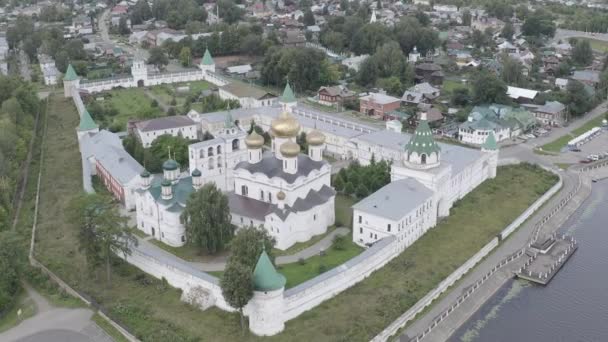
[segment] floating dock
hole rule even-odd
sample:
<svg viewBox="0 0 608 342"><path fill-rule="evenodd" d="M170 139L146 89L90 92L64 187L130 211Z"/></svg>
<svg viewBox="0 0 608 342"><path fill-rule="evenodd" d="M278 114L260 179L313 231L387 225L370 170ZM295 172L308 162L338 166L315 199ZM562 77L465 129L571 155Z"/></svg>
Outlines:
<svg viewBox="0 0 608 342"><path fill-rule="evenodd" d="M549 282L578 248L577 242L573 237L565 236L557 237L556 234L539 240L530 246L526 253L529 257L528 261L515 273L517 277L539 284L544 285L548 284Z"/></svg>

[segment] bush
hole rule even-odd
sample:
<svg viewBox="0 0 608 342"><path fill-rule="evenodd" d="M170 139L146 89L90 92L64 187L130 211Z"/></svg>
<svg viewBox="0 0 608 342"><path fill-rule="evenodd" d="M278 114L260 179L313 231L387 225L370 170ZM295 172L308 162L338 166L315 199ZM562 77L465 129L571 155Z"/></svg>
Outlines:
<svg viewBox="0 0 608 342"><path fill-rule="evenodd" d="M306 264L306 260L303 258L299 258L298 260L298 264L300 265L304 265Z"/></svg>
<svg viewBox="0 0 608 342"><path fill-rule="evenodd" d="M323 264L320 264L318 267L318 274L321 274L327 271L327 266Z"/></svg>
<svg viewBox="0 0 608 342"><path fill-rule="evenodd" d="M151 101L151 107L155 108L158 107L159 104L157 100L156 101L155 99Z"/></svg>
<svg viewBox="0 0 608 342"><path fill-rule="evenodd" d="M347 246L347 241L345 236L341 235L336 235L335 237L334 235L332 246L335 250L345 250Z"/></svg>

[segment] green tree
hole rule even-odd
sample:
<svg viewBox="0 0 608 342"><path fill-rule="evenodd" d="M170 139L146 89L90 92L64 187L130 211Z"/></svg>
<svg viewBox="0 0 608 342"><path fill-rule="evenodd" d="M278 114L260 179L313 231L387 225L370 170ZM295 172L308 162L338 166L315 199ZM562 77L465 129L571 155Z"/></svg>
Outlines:
<svg viewBox="0 0 608 342"><path fill-rule="evenodd" d="M160 47L154 47L149 50L149 56L147 62L148 64L152 64L161 69L168 65L169 61L169 60L163 49Z"/></svg>
<svg viewBox="0 0 608 342"><path fill-rule="evenodd" d="M403 94L404 90L403 86L399 78L395 76L391 76L393 77L382 78L378 80L377 85L383 89L388 93L391 95L400 97Z"/></svg>
<svg viewBox="0 0 608 342"><path fill-rule="evenodd" d="M462 25L465 26L470 26L471 24L472 16L469 10L468 9L464 11L463 11L461 19L462 21Z"/></svg>
<svg viewBox="0 0 608 342"><path fill-rule="evenodd" d="M555 33L556 27L552 17L549 13L539 9L534 12L527 17L524 22L521 29L523 34L527 36L546 36L553 37Z"/></svg>
<svg viewBox="0 0 608 342"><path fill-rule="evenodd" d="M506 84L517 85L523 85L524 79L522 72L523 67L520 62L514 59L507 55L502 55L502 63L503 67L501 71L501 78Z"/></svg>
<svg viewBox="0 0 608 342"><path fill-rule="evenodd" d="M472 87L473 92L472 97L473 104L489 104L493 103L506 104L510 102L506 94L507 88L503 81L499 79L492 73L484 71L482 71L473 76Z"/></svg>
<svg viewBox="0 0 608 342"><path fill-rule="evenodd" d="M241 19L244 15L244 11L236 5L233 1L229 0L221 0L216 3L219 9L219 15L223 20L229 24L235 23Z"/></svg>
<svg viewBox="0 0 608 342"><path fill-rule="evenodd" d="M230 243L230 249L231 253L229 263L239 263L247 267L252 273L254 269L259 256L265 248L270 259L274 262L274 257L272 252L276 242L274 238L268 234L268 231L262 227L249 226L249 227L239 229Z"/></svg>
<svg viewBox="0 0 608 342"><path fill-rule="evenodd" d="M469 103L470 99L469 89L464 87L456 87L452 92L451 98L450 100L453 105L460 106L465 106Z"/></svg>
<svg viewBox="0 0 608 342"><path fill-rule="evenodd" d="M348 181L350 182L347 182L344 188L344 192L349 195L351 195L355 193L355 188L352 182Z"/></svg>
<svg viewBox="0 0 608 342"><path fill-rule="evenodd" d="M304 15L303 16L302 21L305 26L310 26L315 25L315 20L314 15L311 10L310 8L309 8L304 11Z"/></svg>
<svg viewBox="0 0 608 342"><path fill-rule="evenodd" d="M344 187L344 181L340 174L337 174L333 179L333 186L338 192L342 192Z"/></svg>
<svg viewBox="0 0 608 342"><path fill-rule="evenodd" d="M163 161L172 158L176 160L182 167L187 167L189 163L188 146L191 142L187 139L179 135L177 136L173 136L169 134L163 134L165 135L158 136L152 143L149 149L156 159ZM171 158L169 155L169 150L171 153Z"/></svg>
<svg viewBox="0 0 608 342"><path fill-rule="evenodd" d="M590 96L585 89L584 85L578 81L570 80L567 86L567 91L566 102L569 106L570 114L574 116L580 116L584 114L592 108L593 104L590 98Z"/></svg>
<svg viewBox="0 0 608 342"><path fill-rule="evenodd" d="M114 253L122 253L125 257L132 253L131 247L137 245L137 240L130 232L127 226L127 218L120 215L118 209L112 201L112 199L103 195L93 194L84 194L77 197L71 201L69 209L69 216L73 222L77 225L79 230L77 235L79 250L84 252L89 269L93 269L102 263L105 263L107 281L109 284L111 277L111 266L110 259Z"/></svg>
<svg viewBox="0 0 608 342"><path fill-rule="evenodd" d="M580 39L576 41L572 50L572 60L576 65L586 66L590 64L593 60L593 52L590 44L588 40Z"/></svg>
<svg viewBox="0 0 608 342"><path fill-rule="evenodd" d="M366 184L361 183L357 185L356 192L356 196L361 199L366 197L369 195L369 191L365 185Z"/></svg>
<svg viewBox="0 0 608 342"><path fill-rule="evenodd" d="M124 16L120 18L118 28L118 33L121 35L126 35L130 34L131 31L129 25L128 27L127 17Z"/></svg>
<svg viewBox="0 0 608 342"><path fill-rule="evenodd" d="M182 66L187 67L191 65L191 50L189 47L185 46L181 49L179 56L180 61L182 65Z"/></svg>
<svg viewBox="0 0 608 342"><path fill-rule="evenodd" d="M6 313L15 303L19 289L21 287L19 279L24 262L24 253L19 250L23 244L14 232L6 231L0 233L0 274L3 276L0 276L0 312Z"/></svg>
<svg viewBox="0 0 608 342"><path fill-rule="evenodd" d="M510 40L512 39L515 32L514 28L511 22L507 22L501 31L500 36L508 40Z"/></svg>
<svg viewBox="0 0 608 342"><path fill-rule="evenodd" d="M253 276L252 271L249 267L237 262L229 262L225 270L220 283L223 296L230 305L238 310L240 318L242 333L245 334L245 325L243 309L253 296Z"/></svg>
<svg viewBox="0 0 608 342"><path fill-rule="evenodd" d="M188 238L188 243L199 248L206 253L214 254L223 250L233 237L235 228L231 223L231 218L229 205L227 196L218 189L214 183L207 183L202 188L191 194L181 215L181 219L185 227Z"/></svg>

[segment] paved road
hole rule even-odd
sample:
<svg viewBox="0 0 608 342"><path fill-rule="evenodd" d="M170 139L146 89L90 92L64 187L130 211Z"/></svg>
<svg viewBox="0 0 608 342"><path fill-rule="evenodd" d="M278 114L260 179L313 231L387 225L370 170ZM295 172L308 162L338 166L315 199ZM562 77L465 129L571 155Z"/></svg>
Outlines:
<svg viewBox="0 0 608 342"><path fill-rule="evenodd" d="M0 334L0 341L13 342L98 342L114 342L114 340L109 336L91 320L94 311L83 308L76 309L60 308L54 307L43 297L30 287L26 285L26 290L36 305L37 309L36 315L23 321L17 326L7 331Z"/></svg>
<svg viewBox="0 0 608 342"><path fill-rule="evenodd" d="M597 33L580 31L572 30L561 29L557 29L554 37L554 41L562 40L563 41L573 37L584 37L604 41L608 41L608 33Z"/></svg>

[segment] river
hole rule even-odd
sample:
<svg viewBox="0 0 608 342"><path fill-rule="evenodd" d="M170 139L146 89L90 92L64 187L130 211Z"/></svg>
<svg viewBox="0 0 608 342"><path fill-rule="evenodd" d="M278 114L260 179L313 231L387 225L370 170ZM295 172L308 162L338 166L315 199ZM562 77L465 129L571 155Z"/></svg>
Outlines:
<svg viewBox="0 0 608 342"><path fill-rule="evenodd" d="M608 342L608 181L594 183L592 193L583 205L573 214L560 231L574 236L579 244L579 248L570 259L546 287L538 286L522 280L513 280L508 282L450 338L450 342L575 342Z"/></svg>

